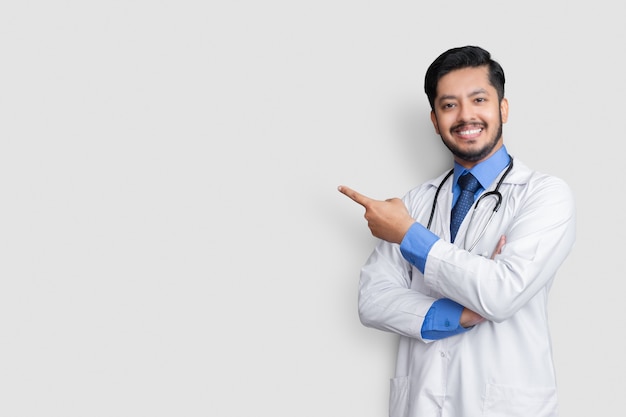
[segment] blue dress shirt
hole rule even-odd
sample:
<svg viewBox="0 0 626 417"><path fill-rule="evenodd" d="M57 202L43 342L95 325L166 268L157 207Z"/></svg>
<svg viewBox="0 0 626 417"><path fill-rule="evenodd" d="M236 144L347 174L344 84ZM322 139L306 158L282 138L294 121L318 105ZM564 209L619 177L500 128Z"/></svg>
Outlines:
<svg viewBox="0 0 626 417"><path fill-rule="evenodd" d="M421 332L423 338L434 340L441 339L470 330L460 325L460 318L464 307L451 299L442 298L434 302L425 317ZM440 238L422 225L416 222L411 227L403 238L400 247L401 252L405 259L423 273L429 252L432 247ZM505 147L503 145L497 152L488 159L478 164L469 171L480 181L481 187L475 192L475 198L484 190L484 186L492 183L509 163L510 158ZM460 194L460 186L456 183L459 177L469 170L455 163L453 179L453 207Z"/></svg>

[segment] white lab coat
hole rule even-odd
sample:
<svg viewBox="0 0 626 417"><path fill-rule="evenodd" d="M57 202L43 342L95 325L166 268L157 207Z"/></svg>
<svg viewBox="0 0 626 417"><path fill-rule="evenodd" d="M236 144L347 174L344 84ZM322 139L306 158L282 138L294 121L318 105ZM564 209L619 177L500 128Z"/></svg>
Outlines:
<svg viewBox="0 0 626 417"><path fill-rule="evenodd" d="M501 186L503 204L472 253L466 251L482 228L492 210L493 200L481 203L470 226L471 209L460 228L455 243L451 245L449 228L453 181L449 178L441 188L431 230L442 238L434 244L429 254L423 274L404 259L397 244L380 241L362 269L359 287L359 315L363 325L400 335L395 378L391 379L390 417L469 417L490 416L525 417L553 417L558 415L557 394L547 313L548 294L556 273L572 248L575 238L575 212L573 196L569 187L560 179L530 170L517 159L513 168ZM433 302L442 297L449 298L478 313L487 319L467 332L436 341L423 340L420 333L424 318ZM427 225L436 188L443 179L443 175L412 190L403 198L412 216L423 225ZM507 239L501 254L491 260L491 256L501 234Z"/></svg>

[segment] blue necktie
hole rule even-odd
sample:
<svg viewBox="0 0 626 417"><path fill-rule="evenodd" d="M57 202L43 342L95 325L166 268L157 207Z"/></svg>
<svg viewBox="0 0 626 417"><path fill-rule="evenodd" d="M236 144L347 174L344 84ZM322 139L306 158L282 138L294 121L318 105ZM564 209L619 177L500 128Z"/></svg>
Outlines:
<svg viewBox="0 0 626 417"><path fill-rule="evenodd" d="M474 193L480 188L480 184L476 178L469 172L459 177L458 182L461 188L461 193L452 210L451 215L450 232L451 230L451 242L454 242L458 230L466 214L474 202Z"/></svg>

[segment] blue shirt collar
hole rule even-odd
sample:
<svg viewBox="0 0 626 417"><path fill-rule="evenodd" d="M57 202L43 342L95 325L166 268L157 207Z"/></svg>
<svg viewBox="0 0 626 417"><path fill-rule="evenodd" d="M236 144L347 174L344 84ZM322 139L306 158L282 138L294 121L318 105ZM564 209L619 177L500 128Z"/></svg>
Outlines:
<svg viewBox="0 0 626 417"><path fill-rule="evenodd" d="M469 172L471 172L481 185L481 189L484 189L492 183L510 162L510 157L504 144L499 150L486 160L481 162L473 167ZM458 178L465 173L468 172L468 170L455 162L454 164L453 193L459 187L457 183Z"/></svg>

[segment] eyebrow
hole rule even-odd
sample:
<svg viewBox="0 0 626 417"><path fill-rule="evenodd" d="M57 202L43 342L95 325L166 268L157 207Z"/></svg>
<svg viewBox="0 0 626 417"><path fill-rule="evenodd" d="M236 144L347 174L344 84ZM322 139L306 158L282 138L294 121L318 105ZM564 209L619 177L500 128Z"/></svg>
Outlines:
<svg viewBox="0 0 626 417"><path fill-rule="evenodd" d="M488 91L482 88L478 88L470 93L467 97L470 97L481 94L486 94L487 92ZM454 95L444 95L440 97L439 96L438 101L451 99L455 99L458 97Z"/></svg>

